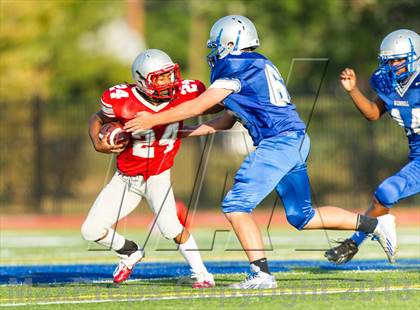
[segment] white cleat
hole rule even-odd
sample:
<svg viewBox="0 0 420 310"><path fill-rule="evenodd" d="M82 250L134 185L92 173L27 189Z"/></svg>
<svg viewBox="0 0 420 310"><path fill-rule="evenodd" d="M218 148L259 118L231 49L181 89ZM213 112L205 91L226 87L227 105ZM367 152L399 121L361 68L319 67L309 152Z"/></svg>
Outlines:
<svg viewBox="0 0 420 310"><path fill-rule="evenodd" d="M206 272L204 273L193 273L191 277L194 281L192 285L192 288L202 289L203 288L211 288L215 286L215 283L213 275L210 273Z"/></svg>
<svg viewBox="0 0 420 310"><path fill-rule="evenodd" d="M382 247L386 254L390 263L395 263L395 258L397 250L397 240L395 218L393 215L388 214L378 217L378 224L373 233L374 238L373 239L378 241Z"/></svg>
<svg viewBox="0 0 420 310"><path fill-rule="evenodd" d="M261 271L259 267L251 264L251 272L244 281L237 283L229 285L229 288L236 289L269 289L277 287L277 283L274 276Z"/></svg>

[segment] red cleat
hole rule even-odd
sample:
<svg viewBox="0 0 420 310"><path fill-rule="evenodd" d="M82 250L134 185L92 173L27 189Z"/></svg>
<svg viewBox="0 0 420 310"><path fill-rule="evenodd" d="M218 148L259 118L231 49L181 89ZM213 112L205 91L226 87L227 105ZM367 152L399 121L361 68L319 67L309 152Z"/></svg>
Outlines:
<svg viewBox="0 0 420 310"><path fill-rule="evenodd" d="M209 273L205 273L201 274L193 274L192 277L195 280L193 284L192 283L192 288L200 289L205 288L211 288L215 286L215 283L213 275Z"/></svg>
<svg viewBox="0 0 420 310"><path fill-rule="evenodd" d="M136 251L129 256L123 255L120 256L123 257L120 261L113 274L114 283L118 284L123 282L129 278L133 270L135 265L144 257L144 255L143 251Z"/></svg>
<svg viewBox="0 0 420 310"><path fill-rule="evenodd" d="M132 272L133 268L129 268L125 265L121 263L117 266L117 267L115 271L114 270L113 279L114 283L118 284L123 282L128 279Z"/></svg>

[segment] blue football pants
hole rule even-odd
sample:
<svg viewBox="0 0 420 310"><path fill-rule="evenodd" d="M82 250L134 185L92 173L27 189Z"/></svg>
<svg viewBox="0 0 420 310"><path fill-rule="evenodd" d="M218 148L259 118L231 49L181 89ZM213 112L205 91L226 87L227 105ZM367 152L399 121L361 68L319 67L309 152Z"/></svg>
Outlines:
<svg viewBox="0 0 420 310"><path fill-rule="evenodd" d="M262 140L255 151L246 157L235 177L235 182L233 187L226 196L222 204L222 208L224 213L239 212L243 212L250 213L274 188L282 200L288 222L295 227L300 230L311 220L315 213L311 203L311 195L309 179L307 174L306 161L309 153L310 145L310 141L308 136L303 132L300 131L296 132L289 132L284 135L277 136Z"/></svg>

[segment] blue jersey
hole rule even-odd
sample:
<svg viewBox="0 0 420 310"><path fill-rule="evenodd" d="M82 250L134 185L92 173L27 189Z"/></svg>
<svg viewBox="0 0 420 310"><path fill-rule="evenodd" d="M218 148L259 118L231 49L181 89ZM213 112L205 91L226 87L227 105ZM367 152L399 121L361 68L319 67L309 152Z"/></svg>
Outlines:
<svg viewBox="0 0 420 310"><path fill-rule="evenodd" d="M393 119L401 126L405 129L408 140L410 151L410 159L420 157L420 75L417 71L405 86L399 87L395 90L384 89L381 85L381 83L378 71L375 71L371 78L371 84L378 96L385 104L385 108Z"/></svg>
<svg viewBox="0 0 420 310"><path fill-rule="evenodd" d="M211 83L217 80L236 80L240 85L239 89L228 96L224 101L224 105L227 110L230 110L249 132L255 145L259 144L261 140L267 138L291 131L305 130L306 126L299 117L295 107L290 101L290 97L287 91L282 78L276 67L266 57L254 52L237 52L228 55L222 59L218 60L212 69L211 76Z"/></svg>

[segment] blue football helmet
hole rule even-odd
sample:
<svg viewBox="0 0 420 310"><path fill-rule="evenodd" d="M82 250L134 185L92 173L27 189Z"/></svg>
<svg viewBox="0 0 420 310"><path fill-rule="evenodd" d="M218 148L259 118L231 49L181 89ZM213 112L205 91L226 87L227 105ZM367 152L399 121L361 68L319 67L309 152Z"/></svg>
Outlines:
<svg viewBox="0 0 420 310"><path fill-rule="evenodd" d="M380 47L378 72L379 70L380 83L383 89L394 90L406 81L414 73L419 69L420 43L419 35L413 31L405 29L401 29L389 33L383 40ZM391 63L396 60L405 60L396 65ZM400 71L405 68L402 72Z"/></svg>
<svg viewBox="0 0 420 310"><path fill-rule="evenodd" d="M259 46L259 41L256 29L253 23L247 17L236 15L231 15L220 18L213 26L210 32L210 37L207 43L207 47L211 49L211 51L207 57L210 66L212 67L218 59L221 59L230 53L230 52L239 51L246 48L255 48Z"/></svg>

